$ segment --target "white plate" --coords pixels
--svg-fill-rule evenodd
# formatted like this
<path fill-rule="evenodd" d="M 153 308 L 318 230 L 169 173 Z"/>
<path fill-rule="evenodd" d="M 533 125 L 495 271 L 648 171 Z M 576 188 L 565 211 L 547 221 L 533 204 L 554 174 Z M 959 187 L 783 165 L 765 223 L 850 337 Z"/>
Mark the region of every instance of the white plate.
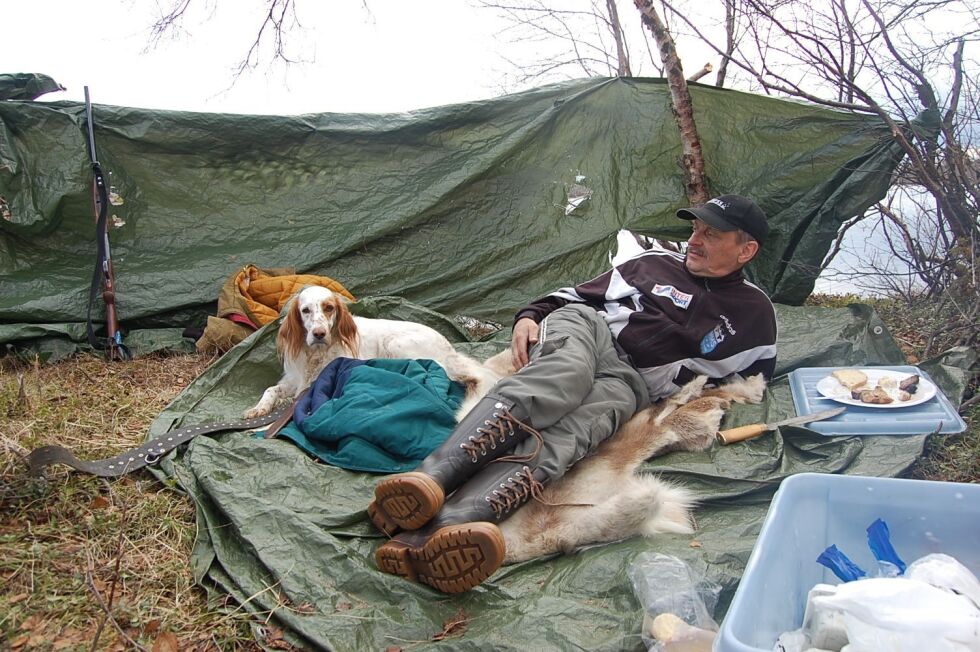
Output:
<path fill-rule="evenodd" d="M 851 398 L 849 390 L 841 384 L 831 375 L 826 376 L 816 383 L 816 389 L 822 396 L 847 405 L 869 408 L 878 408 L 891 409 L 908 407 L 918 405 L 927 401 L 934 397 L 936 393 L 936 386 L 920 374 L 918 388 L 909 401 L 899 401 L 896 397 L 896 390 L 885 390 L 895 399 L 892 403 L 882 404 L 870 404 Z M 899 382 L 913 374 L 882 369 L 875 369 L 863 368 L 859 370 L 868 376 L 868 380 L 865 386 L 869 389 L 875 388 L 881 378 L 890 377 Z"/>

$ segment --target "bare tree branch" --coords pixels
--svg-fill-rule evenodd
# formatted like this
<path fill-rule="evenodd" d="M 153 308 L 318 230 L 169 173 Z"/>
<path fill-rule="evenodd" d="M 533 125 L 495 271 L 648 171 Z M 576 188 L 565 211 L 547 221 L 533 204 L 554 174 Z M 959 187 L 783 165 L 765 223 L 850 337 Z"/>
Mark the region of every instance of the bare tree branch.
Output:
<path fill-rule="evenodd" d="M 710 73 L 713 69 L 713 65 L 709 62 L 704 65 L 701 70 L 698 71 L 687 78 L 687 82 L 693 82 L 697 81 Z"/>
<path fill-rule="evenodd" d="M 623 30 L 620 22 L 615 0 L 606 0 L 606 5 L 609 16 L 609 26 L 613 34 L 616 46 L 617 58 L 618 65 L 617 70 L 617 75 L 623 77 L 631 77 L 632 73 L 630 67 L 628 54 L 625 47 Z"/>
<path fill-rule="evenodd" d="M 728 63 L 735 48 L 735 30 L 736 26 L 735 7 L 735 0 L 724 0 L 725 10 L 725 22 L 726 44 L 721 59 L 716 77 L 715 86 L 720 87 L 724 86 L 727 73 Z"/>

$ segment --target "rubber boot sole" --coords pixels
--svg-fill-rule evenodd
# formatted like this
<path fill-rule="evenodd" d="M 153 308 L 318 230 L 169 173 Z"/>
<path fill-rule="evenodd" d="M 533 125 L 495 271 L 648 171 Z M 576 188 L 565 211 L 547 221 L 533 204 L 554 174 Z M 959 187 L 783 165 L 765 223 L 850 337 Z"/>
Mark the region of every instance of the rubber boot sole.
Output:
<path fill-rule="evenodd" d="M 417 472 L 409 472 L 396 475 L 382 481 L 375 487 L 375 499 L 368 507 L 368 515 L 379 530 L 389 534 L 395 532 L 394 527 L 406 530 L 414 530 L 420 528 L 435 516 L 444 504 L 445 496 L 443 489 L 430 475 Z"/>
<path fill-rule="evenodd" d="M 388 517 L 387 513 L 379 507 L 376 501 L 372 500 L 366 508 L 367 515 L 376 528 L 388 537 L 392 537 L 402 531 L 401 527 Z"/>
<path fill-rule="evenodd" d="M 384 572 L 399 576 L 409 581 L 428 585 L 444 593 L 454 594 L 468 591 L 490 577 L 502 564 L 505 553 L 505 545 L 502 533 L 496 525 L 488 522 L 475 522 L 442 527 L 420 545 L 416 546 L 397 540 L 390 541 L 379 547 L 375 555 L 378 568 Z"/>

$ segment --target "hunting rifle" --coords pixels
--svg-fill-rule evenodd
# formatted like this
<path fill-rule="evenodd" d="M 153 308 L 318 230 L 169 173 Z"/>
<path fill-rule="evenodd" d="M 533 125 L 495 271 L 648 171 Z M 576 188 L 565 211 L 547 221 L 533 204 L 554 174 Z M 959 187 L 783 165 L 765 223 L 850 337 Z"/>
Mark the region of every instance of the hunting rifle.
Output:
<path fill-rule="evenodd" d="M 93 204 L 96 220 L 97 258 L 90 289 L 87 319 L 88 342 L 95 348 L 105 349 L 110 360 L 131 359 L 131 354 L 123 344 L 116 311 L 114 274 L 108 235 L 108 215 L 109 197 L 107 184 L 96 154 L 92 110 L 88 89 L 85 85 L 84 90 L 86 118 L 90 160 L 93 174 Z M 92 305 L 101 286 L 105 310 L 107 338 L 103 341 L 95 335 L 92 319 Z"/>

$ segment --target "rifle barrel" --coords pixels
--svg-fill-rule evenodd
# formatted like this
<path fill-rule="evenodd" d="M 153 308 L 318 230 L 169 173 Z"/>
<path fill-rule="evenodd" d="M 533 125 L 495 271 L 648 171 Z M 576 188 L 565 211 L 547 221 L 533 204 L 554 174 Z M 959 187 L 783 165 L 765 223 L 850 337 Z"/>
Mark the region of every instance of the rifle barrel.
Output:
<path fill-rule="evenodd" d="M 93 164 L 98 163 L 96 154 L 92 110 L 90 99 L 88 86 L 84 86 L 85 112 L 87 125 L 90 160 Z"/>

